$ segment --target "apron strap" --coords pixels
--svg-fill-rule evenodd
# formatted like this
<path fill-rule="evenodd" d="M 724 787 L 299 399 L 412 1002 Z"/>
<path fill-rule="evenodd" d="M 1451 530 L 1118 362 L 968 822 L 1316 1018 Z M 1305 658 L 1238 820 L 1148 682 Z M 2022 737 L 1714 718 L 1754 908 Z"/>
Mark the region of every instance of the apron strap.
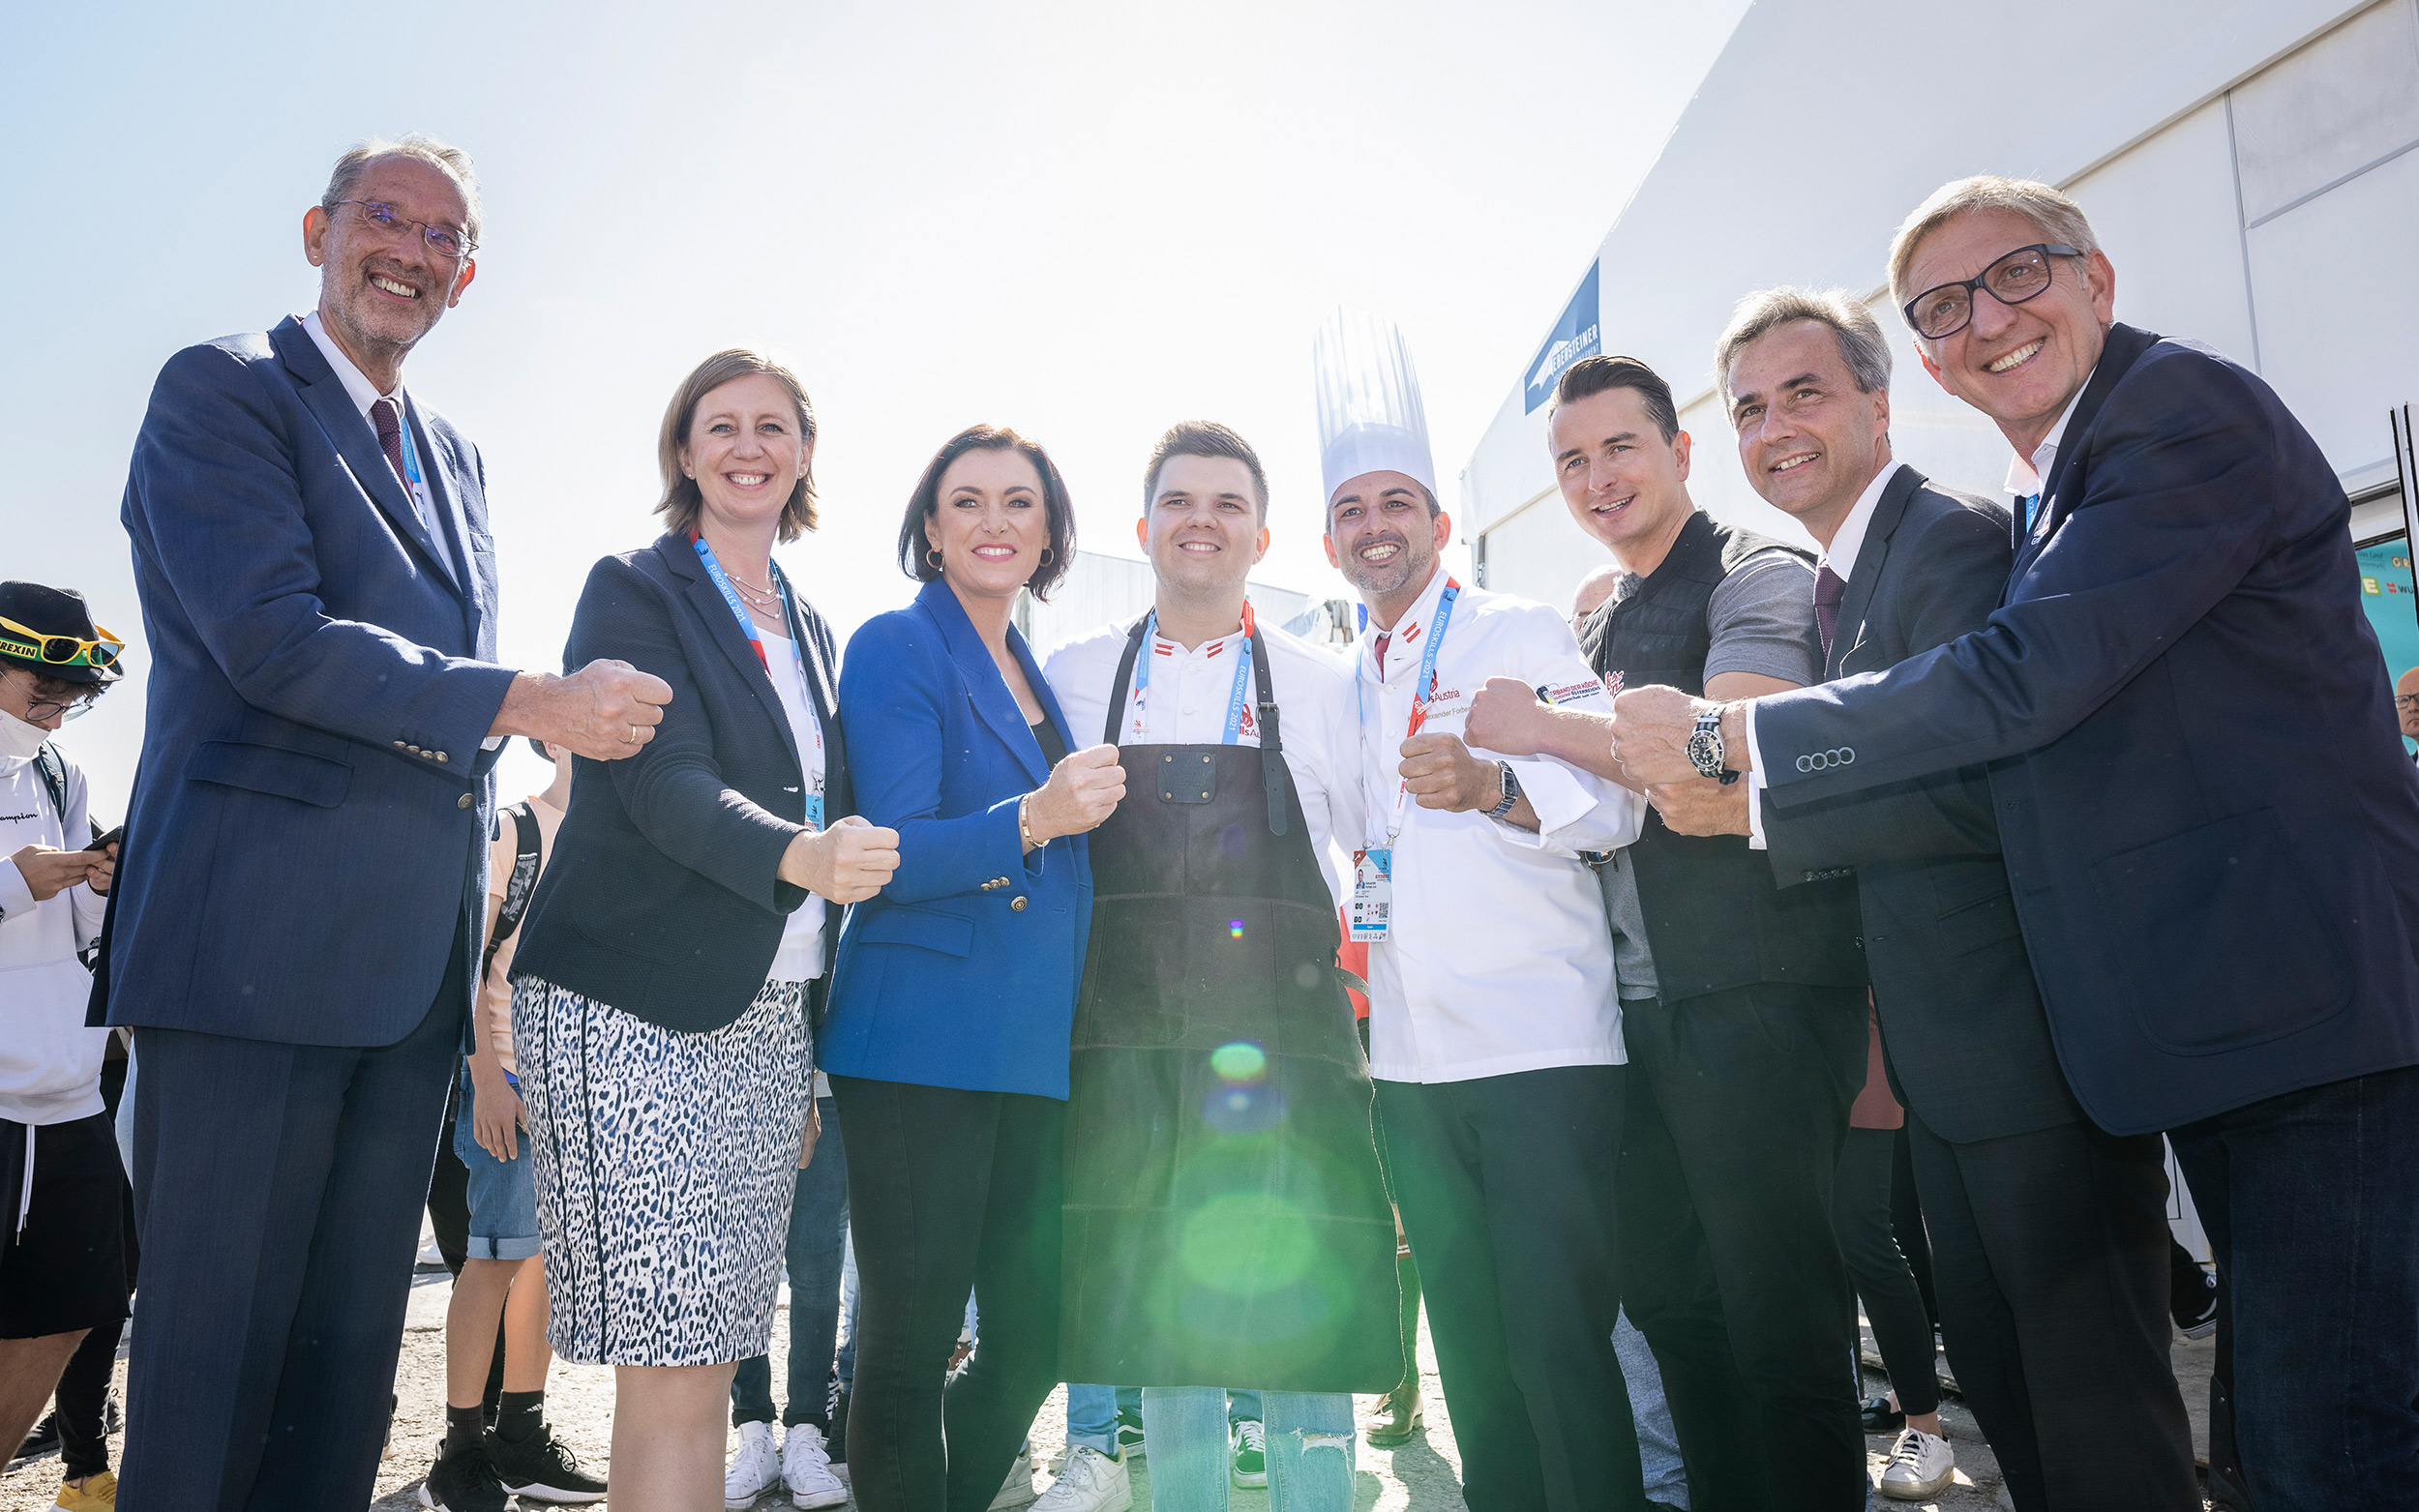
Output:
<path fill-rule="evenodd" d="M 1273 696 L 1267 649 L 1256 621 L 1250 634 L 1262 740 L 1261 752 L 1270 834 L 1281 837 L 1287 833 L 1287 797 L 1278 711 Z"/>
<path fill-rule="evenodd" d="M 1109 698 L 1102 743 L 1114 746 L 1120 745 L 1119 734 L 1126 701 L 1130 696 L 1131 678 L 1150 616 L 1148 612 L 1134 624 L 1113 681 Z"/>

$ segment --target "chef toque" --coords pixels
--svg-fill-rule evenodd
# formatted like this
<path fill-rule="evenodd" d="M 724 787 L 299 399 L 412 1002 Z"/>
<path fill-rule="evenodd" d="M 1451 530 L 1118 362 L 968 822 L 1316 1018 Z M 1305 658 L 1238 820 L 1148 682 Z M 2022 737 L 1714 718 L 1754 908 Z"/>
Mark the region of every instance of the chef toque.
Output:
<path fill-rule="evenodd" d="M 1313 353 L 1322 470 L 1326 500 L 1331 503 L 1338 488 L 1352 478 L 1381 470 L 1397 471 L 1416 479 L 1435 496 L 1435 475 L 1420 392 L 1407 344 L 1394 322 L 1363 311 L 1337 307 L 1315 334 Z"/>

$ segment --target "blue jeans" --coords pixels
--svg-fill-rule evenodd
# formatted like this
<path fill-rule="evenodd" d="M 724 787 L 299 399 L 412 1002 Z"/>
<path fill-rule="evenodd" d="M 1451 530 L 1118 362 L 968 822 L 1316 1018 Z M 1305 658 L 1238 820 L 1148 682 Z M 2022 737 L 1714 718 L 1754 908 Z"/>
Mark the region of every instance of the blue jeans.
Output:
<path fill-rule="evenodd" d="M 843 1263 L 843 1234 L 848 1213 L 848 1189 L 840 1122 L 830 1097 L 818 1100 L 821 1130 L 811 1165 L 796 1172 L 795 1194 L 787 1234 L 785 1258 L 791 1296 L 786 1406 L 781 1414 L 785 1426 L 808 1421 L 829 1430 L 828 1384 L 834 1362 Z M 739 1361 L 731 1386 L 733 1424 L 773 1421 L 769 1357 L 759 1355 Z"/>
<path fill-rule="evenodd" d="M 2296 1512 L 2374 1504 L 2386 1489 L 2419 1485 L 2419 1184 L 2411 1180 L 2410 1154 L 2419 1148 L 2419 1066 L 2363 1076 L 2271 1098 L 2169 1131 L 2226 1288 L 2232 1343 L 2236 1440 L 2249 1490 L 2260 1512 Z"/>
<path fill-rule="evenodd" d="M 1071 1383 L 1067 1387 L 1066 1417 L 1066 1441 L 1069 1447 L 1088 1446 L 1104 1455 L 1115 1457 L 1117 1442 L 1117 1416 L 1120 1408 L 1141 1411 L 1141 1388 Z"/>
<path fill-rule="evenodd" d="M 1629 1396 L 1642 1466 L 1644 1485 L 1649 1500 L 1687 1512 L 1689 1505 L 1686 1472 L 1659 1369 L 1647 1340 L 1623 1314 L 1618 1317 L 1612 1340 Z"/>
<path fill-rule="evenodd" d="M 1266 1436 L 1269 1502 L 1272 1512 L 1352 1512 L 1356 1442 L 1351 1396 L 1270 1391 L 1259 1394 Z M 1152 1387 L 1142 1392 L 1154 1512 L 1224 1512 L 1229 1487 L 1229 1405 L 1222 1388 Z"/>

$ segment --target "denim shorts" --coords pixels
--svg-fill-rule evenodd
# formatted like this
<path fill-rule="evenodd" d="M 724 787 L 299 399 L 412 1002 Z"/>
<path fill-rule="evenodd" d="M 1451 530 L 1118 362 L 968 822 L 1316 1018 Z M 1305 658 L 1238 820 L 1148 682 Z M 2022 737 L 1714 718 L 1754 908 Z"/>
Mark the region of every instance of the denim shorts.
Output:
<path fill-rule="evenodd" d="M 476 1260 L 523 1260 L 540 1254 L 539 1227 L 527 1131 L 515 1128 L 516 1158 L 508 1162 L 498 1160 L 474 1140 L 475 1091 L 465 1067 L 462 1081 L 454 1141 L 456 1153 L 467 1169 L 468 1258 Z"/>

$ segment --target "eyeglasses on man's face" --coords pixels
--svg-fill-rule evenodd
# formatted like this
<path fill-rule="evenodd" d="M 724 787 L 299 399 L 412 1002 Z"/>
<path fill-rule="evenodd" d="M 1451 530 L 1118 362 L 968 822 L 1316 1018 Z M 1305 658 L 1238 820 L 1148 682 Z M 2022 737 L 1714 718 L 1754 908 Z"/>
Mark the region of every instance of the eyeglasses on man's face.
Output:
<path fill-rule="evenodd" d="M 2083 257 L 2079 249 L 2062 244 L 2033 244 L 2009 252 L 1995 261 L 1977 279 L 1943 283 L 1921 293 L 1902 307 L 1909 325 L 1923 338 L 1940 341 L 1967 327 L 1973 316 L 1973 295 L 1978 289 L 2010 307 L 2034 299 L 2050 287 L 2052 281 L 2052 256 Z"/>
<path fill-rule="evenodd" d="M 72 722 L 90 711 L 103 690 L 97 688 L 64 700 L 39 697 L 40 683 L 29 673 L 20 674 L 19 669 L 10 667 L 6 672 L 12 686 L 21 691 L 28 702 L 23 717 L 28 723 L 42 725 L 54 716 L 63 716 L 63 723 Z M 18 682 L 19 675 L 25 676 L 26 681 Z"/>
<path fill-rule="evenodd" d="M 441 258 L 457 260 L 469 254 L 477 247 L 463 232 L 448 226 L 421 222 L 404 216 L 390 203 L 375 200 L 344 199 L 330 202 L 326 207 L 331 213 L 339 205 L 355 205 L 361 220 L 373 228 L 391 237 L 400 237 L 416 227 L 432 253 Z"/>
<path fill-rule="evenodd" d="M 2393 702 L 2398 711 L 2405 714 L 2419 708 L 2419 694 L 2404 694 L 2394 696 Z"/>

